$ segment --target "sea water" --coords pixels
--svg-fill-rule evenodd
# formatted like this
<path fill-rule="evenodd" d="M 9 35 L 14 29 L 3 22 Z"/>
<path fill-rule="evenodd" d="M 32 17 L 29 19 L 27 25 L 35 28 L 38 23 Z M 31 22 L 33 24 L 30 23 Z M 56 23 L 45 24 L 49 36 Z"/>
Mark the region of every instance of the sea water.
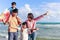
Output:
<path fill-rule="evenodd" d="M 59 24 L 57 23 L 52 23 L 54 24 L 50 23 L 51 24 L 47 23 L 37 23 L 36 26 L 37 27 L 40 29 L 36 31 L 37 37 L 41 38 L 54 39 L 60 39 L 60 22 Z M 0 23 L 0 37 L 4 38 L 8 38 L 8 25 L 4 25 L 3 23 Z M 19 37 L 20 35 L 20 30 L 19 32 Z"/>

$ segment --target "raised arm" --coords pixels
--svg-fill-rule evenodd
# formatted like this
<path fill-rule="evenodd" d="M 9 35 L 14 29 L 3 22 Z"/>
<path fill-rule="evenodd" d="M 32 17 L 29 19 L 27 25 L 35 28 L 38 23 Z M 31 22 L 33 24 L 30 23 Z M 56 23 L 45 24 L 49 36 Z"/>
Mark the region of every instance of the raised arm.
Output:
<path fill-rule="evenodd" d="M 46 15 L 47 15 L 48 11 L 46 13 L 35 18 L 33 19 L 37 21 L 38 20 L 42 18 Z"/>

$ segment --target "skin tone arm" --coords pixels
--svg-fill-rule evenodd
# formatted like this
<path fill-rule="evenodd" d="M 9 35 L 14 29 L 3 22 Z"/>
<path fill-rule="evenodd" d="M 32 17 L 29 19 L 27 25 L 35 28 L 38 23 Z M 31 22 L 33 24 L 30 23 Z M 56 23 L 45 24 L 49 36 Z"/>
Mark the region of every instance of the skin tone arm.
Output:
<path fill-rule="evenodd" d="M 34 30 L 39 30 L 39 28 L 34 28 L 36 29 L 31 29 Z"/>
<path fill-rule="evenodd" d="M 21 23 L 22 23 L 20 18 L 17 17 L 18 25 L 22 26 L 21 25 Z"/>

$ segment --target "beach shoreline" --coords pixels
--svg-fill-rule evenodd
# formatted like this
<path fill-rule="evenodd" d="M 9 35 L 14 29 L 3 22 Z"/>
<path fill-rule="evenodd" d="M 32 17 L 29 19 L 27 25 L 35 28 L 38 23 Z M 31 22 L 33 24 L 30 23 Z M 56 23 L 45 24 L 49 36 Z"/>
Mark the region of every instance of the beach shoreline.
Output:
<path fill-rule="evenodd" d="M 40 38 L 36 38 L 36 40 L 60 40 L 60 39 L 52 39 Z M 9 39 L 5 38 L 0 37 L 0 40 L 7 40 Z M 20 40 L 19 38 L 18 40 Z"/>

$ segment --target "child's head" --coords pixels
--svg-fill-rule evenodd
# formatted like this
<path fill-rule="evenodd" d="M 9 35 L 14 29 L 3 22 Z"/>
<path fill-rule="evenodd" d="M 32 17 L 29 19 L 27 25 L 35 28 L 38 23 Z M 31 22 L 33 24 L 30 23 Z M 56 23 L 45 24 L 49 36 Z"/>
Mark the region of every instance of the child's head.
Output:
<path fill-rule="evenodd" d="M 11 4 L 14 9 L 16 6 L 16 2 L 12 2 Z"/>
<path fill-rule="evenodd" d="M 12 12 L 12 16 L 17 16 L 18 12 L 18 9 L 13 9 Z"/>
<path fill-rule="evenodd" d="M 33 14 L 32 13 L 28 13 L 28 17 L 27 15 L 29 21 L 33 20 L 34 18 Z"/>
<path fill-rule="evenodd" d="M 25 22 L 23 22 L 22 25 L 23 28 L 27 28 L 27 23 Z"/>

